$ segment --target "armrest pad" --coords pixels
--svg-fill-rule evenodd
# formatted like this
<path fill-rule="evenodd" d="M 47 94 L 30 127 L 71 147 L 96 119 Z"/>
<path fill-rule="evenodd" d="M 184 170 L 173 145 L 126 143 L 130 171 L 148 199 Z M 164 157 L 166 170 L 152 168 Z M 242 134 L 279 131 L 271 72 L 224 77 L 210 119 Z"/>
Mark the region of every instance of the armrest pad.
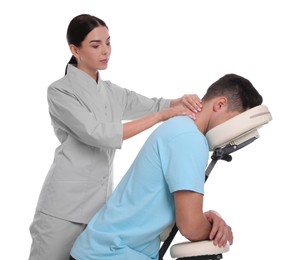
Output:
<path fill-rule="evenodd" d="M 187 257 L 199 256 L 206 255 L 215 255 L 224 253 L 229 251 L 229 244 L 228 244 L 224 247 L 218 248 L 220 247 L 213 245 L 213 241 L 207 240 L 203 241 L 195 242 L 184 242 L 173 245 L 170 249 L 170 254 L 172 258 Z"/>

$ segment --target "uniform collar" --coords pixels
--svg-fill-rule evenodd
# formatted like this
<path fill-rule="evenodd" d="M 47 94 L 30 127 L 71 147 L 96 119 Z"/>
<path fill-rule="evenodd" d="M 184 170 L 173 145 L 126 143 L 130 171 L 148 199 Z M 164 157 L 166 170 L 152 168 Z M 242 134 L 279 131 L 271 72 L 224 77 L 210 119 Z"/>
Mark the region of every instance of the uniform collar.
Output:
<path fill-rule="evenodd" d="M 79 85 L 88 86 L 95 86 L 96 88 L 100 87 L 101 83 L 101 80 L 99 72 L 98 75 L 98 82 L 97 82 L 89 75 L 72 64 L 68 64 L 67 69 L 67 75 L 71 76 L 69 77 L 74 77 L 79 84 Z"/>

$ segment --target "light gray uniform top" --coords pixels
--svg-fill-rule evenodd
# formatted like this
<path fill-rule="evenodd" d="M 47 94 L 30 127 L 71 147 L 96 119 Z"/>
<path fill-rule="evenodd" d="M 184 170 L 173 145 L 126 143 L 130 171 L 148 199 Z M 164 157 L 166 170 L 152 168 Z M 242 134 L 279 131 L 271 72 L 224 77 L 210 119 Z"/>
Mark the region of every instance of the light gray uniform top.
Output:
<path fill-rule="evenodd" d="M 45 181 L 38 201 L 37 210 L 56 217 L 79 223 L 87 223 L 97 210 L 103 206 L 113 189 L 113 161 L 116 149 L 122 148 L 122 120 L 130 120 L 142 117 L 170 106 L 170 100 L 154 98 L 150 99 L 134 92 L 120 87 L 108 81 L 99 80 L 99 84 L 87 74 L 69 64 L 67 75 L 50 85 L 48 89 L 48 95 L 49 111 L 55 133 L 61 144 L 56 150 L 54 160 Z"/>

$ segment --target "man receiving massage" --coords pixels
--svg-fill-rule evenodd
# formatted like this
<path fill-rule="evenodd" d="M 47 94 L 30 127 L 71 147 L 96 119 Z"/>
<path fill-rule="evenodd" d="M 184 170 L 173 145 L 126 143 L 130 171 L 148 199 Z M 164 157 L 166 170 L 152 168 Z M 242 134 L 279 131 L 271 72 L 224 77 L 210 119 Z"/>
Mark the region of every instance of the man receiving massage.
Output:
<path fill-rule="evenodd" d="M 208 89 L 202 100 L 203 107 L 195 121 L 186 116 L 172 118 L 160 125 L 148 138 L 131 166 L 103 208 L 93 217 L 85 230 L 77 239 L 72 249 L 70 259 L 83 260 L 117 260 L 148 260 L 158 259 L 160 244 L 160 234 L 170 225 L 175 222 L 181 234 L 190 241 L 213 240 L 214 244 L 220 247 L 233 243 L 233 236 L 231 228 L 216 211 L 203 212 L 203 204 L 205 173 L 209 158 L 209 148 L 205 134 L 211 129 L 231 118 L 251 108 L 262 104 L 263 98 L 253 86 L 250 81 L 238 75 L 232 74 L 227 74 L 212 84 Z"/>

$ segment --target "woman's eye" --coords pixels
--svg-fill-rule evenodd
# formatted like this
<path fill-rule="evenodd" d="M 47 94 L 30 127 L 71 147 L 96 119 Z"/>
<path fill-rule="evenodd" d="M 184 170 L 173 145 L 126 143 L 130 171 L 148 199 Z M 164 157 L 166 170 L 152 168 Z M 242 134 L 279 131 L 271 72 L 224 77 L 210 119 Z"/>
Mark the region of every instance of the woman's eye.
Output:
<path fill-rule="evenodd" d="M 92 48 L 96 48 L 95 49 L 99 47 L 99 45 L 93 45 Z"/>

